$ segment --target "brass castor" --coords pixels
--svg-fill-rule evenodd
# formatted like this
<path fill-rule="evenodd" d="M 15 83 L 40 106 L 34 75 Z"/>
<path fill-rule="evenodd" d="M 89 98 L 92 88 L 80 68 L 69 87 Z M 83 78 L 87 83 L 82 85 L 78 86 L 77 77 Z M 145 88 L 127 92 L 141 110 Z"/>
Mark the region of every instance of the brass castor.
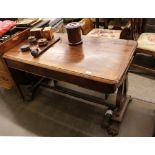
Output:
<path fill-rule="evenodd" d="M 111 124 L 113 112 L 110 108 L 109 110 L 107 110 L 104 116 L 103 121 L 101 125 L 102 128 L 108 129 Z"/>
<path fill-rule="evenodd" d="M 119 130 L 120 124 L 121 123 L 113 121 L 109 127 L 108 127 L 107 131 L 109 135 L 113 136 L 117 136 L 119 134 Z"/>

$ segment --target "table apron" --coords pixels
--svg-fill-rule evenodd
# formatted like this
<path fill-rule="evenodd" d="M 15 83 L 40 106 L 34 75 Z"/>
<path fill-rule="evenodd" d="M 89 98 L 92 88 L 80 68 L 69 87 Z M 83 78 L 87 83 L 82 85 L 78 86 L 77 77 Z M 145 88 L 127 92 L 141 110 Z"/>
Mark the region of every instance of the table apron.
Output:
<path fill-rule="evenodd" d="M 62 72 L 57 71 L 32 65 L 8 59 L 5 58 L 5 60 L 7 64 L 8 67 L 11 68 L 25 72 L 26 72 L 43 77 L 54 80 L 62 81 L 77 85 L 81 87 L 97 91 L 102 92 L 107 94 L 114 93 L 116 90 L 116 84 L 108 84 L 101 82 L 89 79 L 82 77 L 77 76 L 75 75 L 69 74 Z"/>

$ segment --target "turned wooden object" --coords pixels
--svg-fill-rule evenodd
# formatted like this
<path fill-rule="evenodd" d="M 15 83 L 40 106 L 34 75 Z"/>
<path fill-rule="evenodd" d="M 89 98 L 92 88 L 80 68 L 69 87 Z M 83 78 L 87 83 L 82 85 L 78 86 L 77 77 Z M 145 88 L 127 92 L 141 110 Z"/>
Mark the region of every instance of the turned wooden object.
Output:
<path fill-rule="evenodd" d="M 66 28 L 68 36 L 69 45 L 77 45 L 82 43 L 81 35 L 80 24 L 76 22 L 72 22 L 72 23 L 67 24 Z"/>

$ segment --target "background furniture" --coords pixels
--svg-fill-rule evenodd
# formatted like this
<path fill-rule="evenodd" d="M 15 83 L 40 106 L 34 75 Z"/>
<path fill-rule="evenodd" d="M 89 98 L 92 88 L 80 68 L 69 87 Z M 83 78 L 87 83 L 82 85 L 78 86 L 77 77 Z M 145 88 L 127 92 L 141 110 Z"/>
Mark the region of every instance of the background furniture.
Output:
<path fill-rule="evenodd" d="M 93 21 L 89 18 L 85 18 L 81 20 L 79 21 L 81 22 L 79 22 L 81 26 L 82 34 L 85 35 L 89 33 L 94 27 Z"/>
<path fill-rule="evenodd" d="M 52 28 L 53 32 L 62 33 L 65 31 L 64 28 L 64 22 L 62 18 L 54 18 L 50 19 L 50 21 L 48 25 L 49 26 Z"/>
<path fill-rule="evenodd" d="M 20 43 L 23 39 L 27 39 L 24 37 L 26 36 L 28 31 L 27 30 L 29 29 L 23 28 L 14 28 L 14 29 L 7 32 L 10 36 L 10 38 L 6 40 L 1 43 L 0 44 L 0 87 L 6 88 L 8 89 L 12 88 L 13 84 L 13 81 L 11 76 L 9 72 L 8 73 L 8 68 L 7 68 L 5 63 L 3 59 L 2 58 L 3 54 L 8 50 L 12 48 L 16 45 Z"/>
<path fill-rule="evenodd" d="M 90 31 L 87 35 L 90 36 L 97 37 L 108 38 L 119 39 L 122 31 L 120 30 L 113 30 L 98 28 L 94 28 L 94 29 Z"/>
<path fill-rule="evenodd" d="M 131 30 L 131 23 L 129 19 L 124 20 L 122 19 L 104 19 L 102 23 L 102 28 L 100 28 L 100 20 L 102 19 L 96 19 L 96 28 L 95 28 L 91 31 L 90 31 L 88 35 L 90 36 L 101 37 L 107 38 L 122 39 L 133 39 L 132 31 Z"/>
<path fill-rule="evenodd" d="M 136 52 L 136 55 L 132 65 L 135 68 L 143 71 L 150 74 L 155 74 L 155 19 L 135 19 L 135 25 L 138 25 L 137 30 L 140 30 L 138 31 L 134 31 L 138 34 L 136 38 L 135 37 L 136 41 L 137 39 L 138 45 Z"/>

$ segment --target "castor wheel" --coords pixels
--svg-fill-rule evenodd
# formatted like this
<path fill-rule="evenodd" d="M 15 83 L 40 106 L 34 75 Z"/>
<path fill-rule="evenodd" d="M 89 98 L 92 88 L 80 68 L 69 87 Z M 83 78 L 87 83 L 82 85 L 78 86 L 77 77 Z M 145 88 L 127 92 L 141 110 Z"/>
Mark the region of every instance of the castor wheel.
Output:
<path fill-rule="evenodd" d="M 109 110 L 107 110 L 104 116 L 103 121 L 101 125 L 102 128 L 106 128 L 106 129 L 110 126 L 112 119 L 113 112 L 110 108 Z"/>
<path fill-rule="evenodd" d="M 120 123 L 118 122 L 112 122 L 112 124 L 108 127 L 107 131 L 109 135 L 113 136 L 117 136 L 119 133 L 119 129 Z"/>

